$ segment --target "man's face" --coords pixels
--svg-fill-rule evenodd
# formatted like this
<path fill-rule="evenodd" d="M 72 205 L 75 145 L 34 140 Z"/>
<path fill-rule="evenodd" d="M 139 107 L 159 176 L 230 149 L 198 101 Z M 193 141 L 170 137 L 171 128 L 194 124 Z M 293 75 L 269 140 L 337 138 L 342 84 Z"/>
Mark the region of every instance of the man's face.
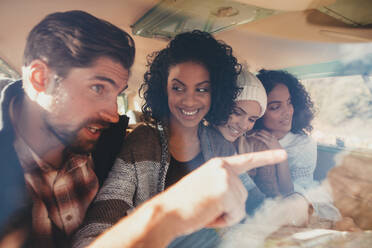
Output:
<path fill-rule="evenodd" d="M 127 88 L 127 84 L 129 73 L 122 65 L 106 57 L 101 57 L 90 68 L 72 68 L 65 77 L 54 85 L 51 94 L 53 100 L 49 111 L 44 112 L 43 119 L 48 130 L 60 140 L 63 144 L 74 152 L 79 153 L 84 153 L 92 151 L 100 136 L 103 130 L 109 127 L 111 123 L 116 123 L 119 119 L 117 111 L 117 97 L 121 92 Z"/>

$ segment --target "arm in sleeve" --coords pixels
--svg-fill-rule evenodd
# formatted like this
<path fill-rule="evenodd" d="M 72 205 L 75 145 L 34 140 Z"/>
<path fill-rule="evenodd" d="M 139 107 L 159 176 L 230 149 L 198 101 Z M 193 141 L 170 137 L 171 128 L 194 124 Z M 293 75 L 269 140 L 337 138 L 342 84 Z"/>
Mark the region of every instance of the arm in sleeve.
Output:
<path fill-rule="evenodd" d="M 289 151 L 289 160 L 291 172 L 291 175 L 293 179 L 295 192 L 302 194 L 303 196 L 312 206 L 316 215 L 322 218 L 329 219 L 333 221 L 339 220 L 341 215 L 337 209 L 333 204 L 332 196 L 324 188 L 324 186 L 320 185 L 314 180 L 313 175 L 315 170 L 317 158 L 317 143 L 307 136 L 302 142 L 295 147 L 295 152 L 292 150 Z"/>
<path fill-rule="evenodd" d="M 288 149 L 288 161 L 290 168 L 291 176 L 294 186 L 294 191 L 303 194 L 308 189 L 313 187 L 317 185 L 313 177 L 316 165 L 317 157 L 317 147 L 316 142 L 307 136 L 303 136 L 303 140 L 298 144 L 292 148 Z"/>
<path fill-rule="evenodd" d="M 117 158 L 113 167 L 97 196 L 95 200 L 91 205 L 88 210 L 83 224 L 76 233 L 73 239 L 73 246 L 74 248 L 87 246 L 96 239 L 96 237 L 112 226 L 122 218 L 127 215 L 127 211 L 134 207 L 133 198 L 136 188 L 136 173 L 134 164 L 126 163 L 122 158 Z"/>
<path fill-rule="evenodd" d="M 269 197 L 274 197 L 280 195 L 278 180 L 276 176 L 276 165 L 269 165 L 254 169 L 256 174 L 252 177 L 254 181 L 254 187 L 261 193 Z M 239 154 L 246 153 L 256 152 L 261 151 L 268 150 L 268 147 L 261 141 L 253 137 L 244 137 L 244 136 L 238 139 L 238 148 Z M 252 187 L 247 190 L 251 190 L 253 187 Z"/>

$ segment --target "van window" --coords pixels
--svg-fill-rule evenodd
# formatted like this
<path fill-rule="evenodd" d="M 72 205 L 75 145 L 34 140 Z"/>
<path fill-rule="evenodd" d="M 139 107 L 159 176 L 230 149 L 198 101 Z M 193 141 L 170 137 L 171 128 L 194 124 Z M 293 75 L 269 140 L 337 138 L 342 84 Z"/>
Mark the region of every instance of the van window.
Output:
<path fill-rule="evenodd" d="M 372 83 L 372 77 L 357 75 L 345 76 L 324 78 L 308 79 L 301 80 L 310 94 L 315 106 L 316 112 L 315 118 L 313 122 L 313 130 L 312 135 L 319 144 L 349 148 L 353 148 L 372 149 L 372 132 L 370 131 L 372 126 L 372 87 L 370 88 L 367 86 Z"/>

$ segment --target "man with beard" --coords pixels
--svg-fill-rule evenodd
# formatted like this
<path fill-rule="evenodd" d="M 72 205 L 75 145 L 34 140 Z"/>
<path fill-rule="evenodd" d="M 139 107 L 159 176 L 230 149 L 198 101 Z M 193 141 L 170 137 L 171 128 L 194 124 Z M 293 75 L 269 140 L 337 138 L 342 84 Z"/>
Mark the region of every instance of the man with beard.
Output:
<path fill-rule="evenodd" d="M 1 92 L 0 130 L 0 153 L 2 174 L 0 172 L 0 246 L 6 246 L 14 241 L 20 245 L 26 241 L 31 247 L 68 247 L 72 235 L 82 222 L 86 211 L 120 148 L 125 131 L 126 120 L 117 113 L 117 96 L 126 89 L 130 68 L 133 64 L 135 51 L 133 40 L 127 33 L 107 22 L 81 11 L 69 11 L 49 15 L 33 28 L 27 39 L 21 80 L 8 85 Z M 108 245 L 107 239 L 121 246 L 130 247 L 157 245 L 164 245 L 175 237 L 202 228 L 208 224 L 212 227 L 224 226 L 235 223 L 243 217 L 245 201 L 247 194 L 237 175 L 258 165 L 276 163 L 286 157 L 283 152 L 270 152 L 261 154 L 212 160 L 163 193 L 147 202 L 135 212 L 122 220 L 115 228 L 97 241 L 96 246 Z M 195 185 L 199 185 L 198 192 L 193 189 Z"/>
<path fill-rule="evenodd" d="M 38 241 L 38 247 L 65 246 L 70 236 L 81 223 L 88 207 L 95 196 L 99 187 L 99 183 L 105 176 L 115 157 L 115 149 L 119 150 L 125 131 L 126 119 L 118 116 L 116 99 L 127 87 L 129 72 L 134 60 L 135 49 L 133 40 L 127 33 L 112 25 L 81 11 L 72 11 L 63 13 L 55 13 L 48 16 L 33 28 L 28 37 L 23 59 L 22 80 L 8 85 L 2 92 L 1 105 L 0 151 L 3 185 L 2 191 L 6 196 L 8 206 L 1 209 L 10 213 L 21 203 L 23 194 L 29 196 L 32 204 L 32 238 Z M 115 122 L 115 127 L 103 134 Z M 0 216 L 6 220 L 7 212 Z M 98 148 L 91 154 L 99 140 Z M 11 178 L 16 178 L 20 183 L 16 183 Z M 105 143 L 112 145 L 110 150 Z"/>

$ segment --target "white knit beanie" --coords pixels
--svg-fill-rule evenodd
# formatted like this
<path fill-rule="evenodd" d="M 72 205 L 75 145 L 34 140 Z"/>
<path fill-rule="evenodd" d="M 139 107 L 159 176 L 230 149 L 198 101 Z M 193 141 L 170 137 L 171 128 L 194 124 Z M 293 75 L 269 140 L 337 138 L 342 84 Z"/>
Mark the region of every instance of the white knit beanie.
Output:
<path fill-rule="evenodd" d="M 265 112 L 267 104 L 267 96 L 266 91 L 261 82 L 255 75 L 248 71 L 246 64 L 242 64 L 242 68 L 241 72 L 238 77 L 238 83 L 239 87 L 242 87 L 242 91 L 240 93 L 237 97 L 235 101 L 244 100 L 250 100 L 257 101 L 261 107 L 261 113 L 259 117 L 262 117 Z"/>

